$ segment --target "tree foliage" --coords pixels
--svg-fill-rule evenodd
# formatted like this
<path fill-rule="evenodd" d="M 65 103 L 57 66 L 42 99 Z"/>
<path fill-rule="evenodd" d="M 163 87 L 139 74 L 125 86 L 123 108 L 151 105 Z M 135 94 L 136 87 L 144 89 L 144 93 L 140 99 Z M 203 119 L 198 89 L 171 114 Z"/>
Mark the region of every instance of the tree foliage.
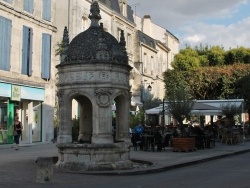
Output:
<path fill-rule="evenodd" d="M 193 49 L 189 47 L 185 49 L 180 51 L 180 53 L 176 55 L 172 64 L 172 67 L 175 69 L 182 71 L 189 71 L 194 69 L 200 66 L 200 61 L 198 53 Z"/>
<path fill-rule="evenodd" d="M 186 137 L 186 131 L 184 127 L 183 122 L 184 119 L 189 117 L 191 111 L 194 104 L 190 94 L 188 92 L 185 86 L 186 85 L 179 84 L 179 85 L 171 89 L 171 92 L 168 93 L 166 97 L 168 105 L 168 110 L 172 115 L 178 122 L 179 123 L 179 127 L 181 134 L 180 136 L 182 137 Z"/>
<path fill-rule="evenodd" d="M 211 48 L 207 50 L 207 60 L 209 64 L 209 66 L 211 66 L 224 65 L 225 53 L 224 49 L 218 46 L 215 46 L 211 47 Z"/>
<path fill-rule="evenodd" d="M 220 107 L 222 110 L 222 112 L 228 119 L 231 127 L 232 126 L 234 125 L 234 119 L 235 115 L 240 114 L 242 110 L 241 107 L 242 106 L 238 106 L 235 104 L 229 104 L 225 105 L 221 105 Z"/>
<path fill-rule="evenodd" d="M 231 49 L 227 51 L 225 51 L 223 47 L 219 46 L 211 46 L 213 47 L 203 46 L 202 44 L 198 47 L 192 48 L 188 46 L 184 49 L 181 50 L 180 53 L 176 54 L 176 55 L 172 64 L 172 68 L 182 71 L 186 71 L 195 70 L 197 67 L 216 66 L 230 65 L 242 63 L 246 64 L 250 64 L 250 48 L 246 48 L 242 47 Z"/>
<path fill-rule="evenodd" d="M 166 91 L 166 96 L 170 96 L 173 90 L 178 90 L 180 85 L 189 93 L 191 94 L 193 99 L 202 100 L 230 99 L 235 98 L 244 98 L 250 118 L 250 49 L 242 47 L 225 51 L 223 47 L 217 46 L 210 47 L 201 45 L 195 48 L 187 47 L 174 57 L 173 70 L 167 70 L 164 74 L 164 79 Z"/>
<path fill-rule="evenodd" d="M 237 81 L 235 85 L 237 86 L 235 90 L 236 94 L 239 98 L 243 98 L 245 102 L 245 106 L 248 110 L 248 114 L 250 118 L 250 74 L 249 72 L 246 76 L 242 77 L 239 79 Z"/>
<path fill-rule="evenodd" d="M 242 47 L 238 47 L 240 48 L 230 49 L 230 50 L 226 52 L 225 56 L 225 60 L 226 64 L 230 65 L 233 64 L 239 63 L 250 64 L 250 49 Z"/>

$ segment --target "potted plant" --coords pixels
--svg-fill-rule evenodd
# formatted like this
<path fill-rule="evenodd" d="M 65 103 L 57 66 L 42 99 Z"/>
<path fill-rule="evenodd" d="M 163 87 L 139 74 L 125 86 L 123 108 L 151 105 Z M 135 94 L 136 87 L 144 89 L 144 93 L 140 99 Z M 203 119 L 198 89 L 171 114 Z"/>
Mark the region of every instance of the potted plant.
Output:
<path fill-rule="evenodd" d="M 229 126 L 231 129 L 233 125 L 234 127 L 235 123 L 234 118 L 236 115 L 241 113 L 242 111 L 242 107 L 235 104 L 231 104 L 223 105 L 223 103 L 220 107 L 222 111 L 223 114 L 225 115 L 229 122 Z"/>
<path fill-rule="evenodd" d="M 174 117 L 174 119 L 178 121 L 178 123 L 177 127 L 179 131 L 177 137 L 174 137 L 172 140 L 173 151 L 194 151 L 196 150 L 195 143 L 195 138 L 189 138 L 183 122 L 184 119 L 189 117 L 191 111 L 194 104 L 194 103 L 189 94 L 184 87 L 184 86 L 180 85 L 177 87 L 172 89 L 171 92 L 168 92 L 167 97 L 168 102 L 167 103 L 169 113 Z"/>

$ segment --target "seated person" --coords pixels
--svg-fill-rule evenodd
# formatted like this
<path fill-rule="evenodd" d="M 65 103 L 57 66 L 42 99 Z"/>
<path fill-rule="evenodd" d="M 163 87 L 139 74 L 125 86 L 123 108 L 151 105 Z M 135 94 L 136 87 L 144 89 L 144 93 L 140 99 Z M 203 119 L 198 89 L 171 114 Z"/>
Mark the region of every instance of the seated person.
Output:
<path fill-rule="evenodd" d="M 141 135 L 144 131 L 144 127 L 142 126 L 141 122 L 136 126 L 134 128 L 134 133 L 137 134 Z"/>
<path fill-rule="evenodd" d="M 132 137 L 132 142 L 135 150 L 137 150 L 137 145 L 139 145 L 139 146 L 142 151 L 143 147 L 143 141 L 141 135 L 144 131 L 144 128 L 140 122 L 138 125 L 134 127 L 134 133 Z"/>

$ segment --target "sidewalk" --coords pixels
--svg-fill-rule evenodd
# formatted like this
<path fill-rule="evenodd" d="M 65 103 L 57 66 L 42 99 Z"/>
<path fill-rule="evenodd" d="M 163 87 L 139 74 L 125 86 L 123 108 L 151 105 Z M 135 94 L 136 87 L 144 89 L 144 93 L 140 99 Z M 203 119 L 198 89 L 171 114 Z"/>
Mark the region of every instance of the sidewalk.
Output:
<path fill-rule="evenodd" d="M 131 159 L 139 161 L 145 161 L 153 164 L 151 165 L 146 164 L 142 165 L 136 165 L 135 163 L 135 168 L 129 170 L 111 171 L 91 172 L 87 172 L 83 174 L 91 174 L 95 175 L 99 174 L 112 175 L 123 175 L 142 174 L 159 172 L 194 164 L 207 161 L 229 156 L 243 153 L 250 152 L 250 142 L 240 143 L 236 145 L 229 145 L 216 142 L 216 147 L 214 148 L 194 151 L 195 152 L 172 152 L 171 148 L 167 148 L 166 150 L 161 152 L 143 151 L 135 151 L 131 147 Z M 57 151 L 56 144 L 52 143 L 46 144 L 23 145 L 19 148 L 21 149 L 17 151 L 9 145 L 10 146 L 0 146 L 0 175 L 1 173 L 0 186 L 4 181 L 4 183 L 21 182 L 26 182 L 34 181 L 36 174 L 36 164 L 35 162 L 38 157 L 57 157 Z M 72 176 L 72 173 L 60 172 L 55 169 L 54 172 L 54 177 L 61 179 Z"/>

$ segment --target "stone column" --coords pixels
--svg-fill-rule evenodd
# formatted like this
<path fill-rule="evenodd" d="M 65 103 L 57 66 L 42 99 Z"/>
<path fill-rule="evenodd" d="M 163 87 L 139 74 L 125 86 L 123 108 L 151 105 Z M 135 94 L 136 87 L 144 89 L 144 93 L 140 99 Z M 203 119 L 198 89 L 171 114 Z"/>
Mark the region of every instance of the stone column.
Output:
<path fill-rule="evenodd" d="M 65 97 L 65 94 L 61 91 L 59 89 L 58 93 L 59 109 L 59 121 L 60 119 L 59 127 L 59 131 L 57 139 L 57 143 L 71 143 L 72 141 L 72 120 L 71 116 L 72 106 L 72 101 Z"/>
<path fill-rule="evenodd" d="M 130 101 L 126 99 L 128 98 L 126 96 L 124 100 L 124 97 L 123 100 L 119 100 L 117 104 L 118 107 L 116 112 L 117 114 L 117 124 L 118 122 L 117 131 L 117 140 L 121 141 L 130 142 L 131 142 L 131 140 L 129 134 L 129 111 Z"/>
<path fill-rule="evenodd" d="M 113 92 L 111 90 L 104 88 L 106 89 L 98 89 L 95 91 L 96 95 L 96 103 L 93 116 L 93 121 L 94 119 L 93 126 L 93 130 L 92 143 L 113 143 L 112 128 L 112 106 L 110 94 Z"/>

